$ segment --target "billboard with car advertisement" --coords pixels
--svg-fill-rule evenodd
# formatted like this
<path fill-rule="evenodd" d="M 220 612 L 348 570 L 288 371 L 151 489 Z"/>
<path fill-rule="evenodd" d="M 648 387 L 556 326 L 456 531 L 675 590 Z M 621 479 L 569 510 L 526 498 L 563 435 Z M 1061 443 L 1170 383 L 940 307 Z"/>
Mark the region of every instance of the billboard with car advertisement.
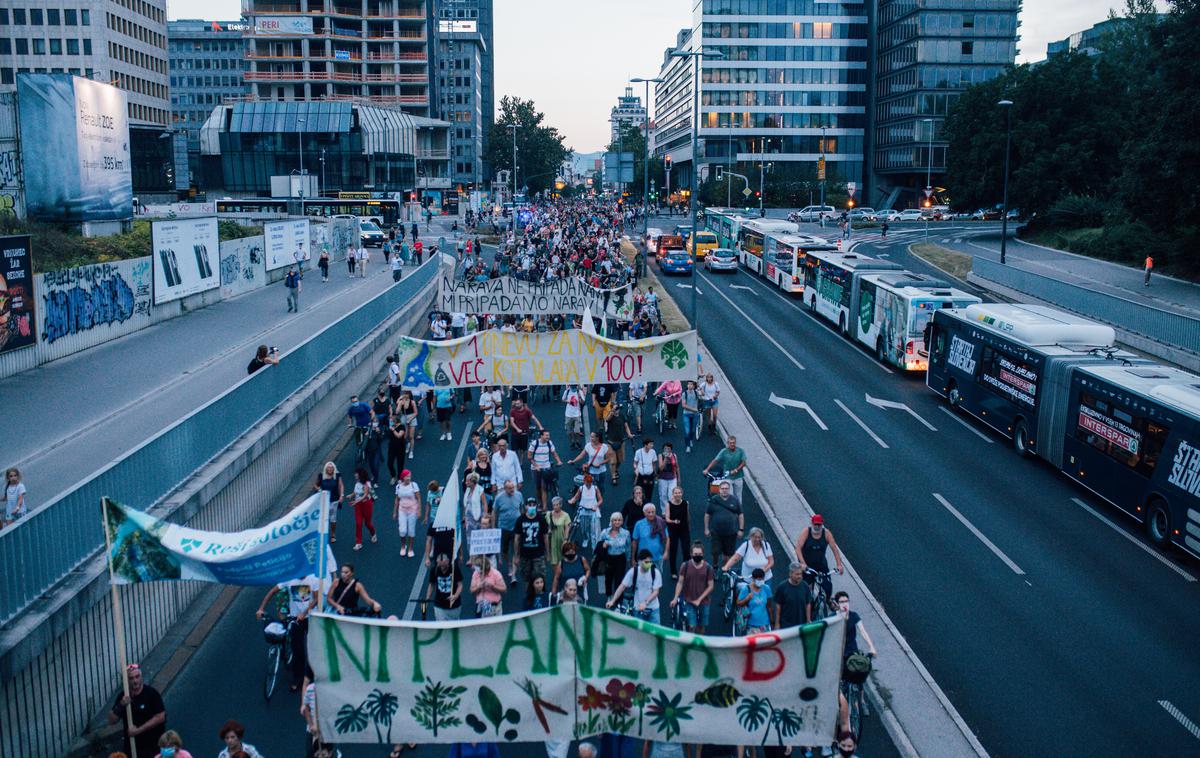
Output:
<path fill-rule="evenodd" d="M 157 305 L 220 286 L 220 256 L 217 218 L 201 218 L 153 222 L 152 228 L 153 298 Z"/>

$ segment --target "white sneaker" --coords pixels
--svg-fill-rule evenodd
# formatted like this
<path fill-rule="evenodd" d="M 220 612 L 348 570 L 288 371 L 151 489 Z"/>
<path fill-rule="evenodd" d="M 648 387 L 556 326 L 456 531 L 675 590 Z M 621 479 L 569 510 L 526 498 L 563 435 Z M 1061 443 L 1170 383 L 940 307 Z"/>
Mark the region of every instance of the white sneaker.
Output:
<path fill-rule="evenodd" d="M 452 441 L 452 433 L 447 433 L 446 436 L 446 440 L 448 441 Z"/>

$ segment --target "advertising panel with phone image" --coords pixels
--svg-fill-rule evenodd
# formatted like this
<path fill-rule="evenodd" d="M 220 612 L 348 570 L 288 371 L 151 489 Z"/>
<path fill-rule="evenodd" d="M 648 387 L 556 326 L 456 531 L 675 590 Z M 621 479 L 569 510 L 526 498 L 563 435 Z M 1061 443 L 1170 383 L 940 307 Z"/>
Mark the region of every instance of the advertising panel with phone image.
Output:
<path fill-rule="evenodd" d="M 219 287 L 219 260 L 220 256 L 217 218 L 199 218 L 155 222 L 152 226 L 153 296 L 156 305 Z"/>

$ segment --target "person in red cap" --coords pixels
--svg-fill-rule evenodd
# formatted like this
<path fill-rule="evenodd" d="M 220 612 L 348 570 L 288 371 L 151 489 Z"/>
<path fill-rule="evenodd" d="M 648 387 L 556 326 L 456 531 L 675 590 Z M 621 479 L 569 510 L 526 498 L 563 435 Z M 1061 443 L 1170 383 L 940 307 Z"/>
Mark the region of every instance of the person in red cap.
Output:
<path fill-rule="evenodd" d="M 831 602 L 833 591 L 825 549 L 831 548 L 836 562 L 836 570 L 839 575 L 845 573 L 841 555 L 832 532 L 825 528 L 822 514 L 814 514 L 811 519 L 811 525 L 803 530 L 797 539 L 796 552 L 804 572 L 804 581 L 810 585 L 819 579 L 825 594 L 826 603 Z M 830 611 L 829 607 L 821 609 L 811 609 L 808 621 L 814 617 L 821 618 Z"/>

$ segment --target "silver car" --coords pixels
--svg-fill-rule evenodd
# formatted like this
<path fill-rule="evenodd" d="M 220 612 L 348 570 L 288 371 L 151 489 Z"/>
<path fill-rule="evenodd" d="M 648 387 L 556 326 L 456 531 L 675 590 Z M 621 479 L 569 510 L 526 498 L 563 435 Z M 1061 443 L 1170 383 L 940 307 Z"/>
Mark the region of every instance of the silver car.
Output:
<path fill-rule="evenodd" d="M 705 258 L 704 264 L 707 271 L 711 272 L 722 271 L 727 271 L 736 272 L 738 269 L 738 262 L 737 257 L 733 250 L 725 248 L 714 248 L 708 252 Z"/>

